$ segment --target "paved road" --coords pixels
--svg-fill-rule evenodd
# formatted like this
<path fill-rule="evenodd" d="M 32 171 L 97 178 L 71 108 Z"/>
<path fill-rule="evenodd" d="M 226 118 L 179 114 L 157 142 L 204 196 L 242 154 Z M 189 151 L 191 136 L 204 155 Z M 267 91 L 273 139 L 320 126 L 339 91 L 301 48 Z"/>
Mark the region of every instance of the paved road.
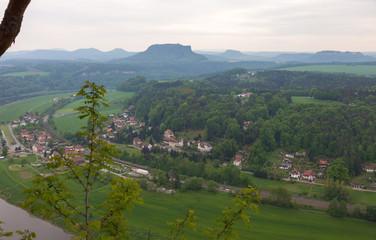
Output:
<path fill-rule="evenodd" d="M 13 132 L 13 130 L 10 122 L 8 125 L 8 129 L 10 134 L 13 139 L 13 143 L 14 142 L 16 143 L 13 145 L 9 143 L 9 146 L 8 146 L 11 151 L 15 151 L 16 146 L 17 147 L 21 147 L 21 150 L 25 150 L 26 148 L 20 143 L 19 142 L 15 136 Z"/>
<path fill-rule="evenodd" d="M 11 143 L 9 143 L 4 131 L 3 130 L 2 128 L 1 132 L 2 130 L 2 134 L 3 138 L 6 142 L 6 145 L 9 149 L 10 144 Z"/>

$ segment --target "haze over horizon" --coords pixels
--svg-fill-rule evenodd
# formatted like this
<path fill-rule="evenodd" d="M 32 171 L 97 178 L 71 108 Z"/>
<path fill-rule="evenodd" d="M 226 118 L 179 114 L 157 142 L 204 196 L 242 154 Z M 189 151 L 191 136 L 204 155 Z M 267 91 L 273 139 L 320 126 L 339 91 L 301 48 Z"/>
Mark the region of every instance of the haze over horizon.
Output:
<path fill-rule="evenodd" d="M 40 0 L 31 2 L 25 14 L 21 32 L 9 51 L 62 48 L 70 51 L 82 48 L 96 48 L 106 52 L 115 48 L 137 52 L 144 51 L 152 44 L 177 43 L 191 46 L 194 51 L 216 50 L 221 51 L 232 49 L 244 52 L 271 51 L 314 52 L 326 50 L 365 52 L 376 51 L 376 13 L 376 0 L 287 0 L 282 2 L 274 0 L 257 0 L 253 1 L 241 0 L 228 1 L 222 0 L 209 0 L 205 1 L 193 0 L 183 0 L 179 1 L 167 0 L 152 1 L 148 0 L 133 1 L 125 0 L 84 0 L 64 2 L 53 0 Z M 4 12 L 7 1 L 2 1 L 0 12 Z"/>

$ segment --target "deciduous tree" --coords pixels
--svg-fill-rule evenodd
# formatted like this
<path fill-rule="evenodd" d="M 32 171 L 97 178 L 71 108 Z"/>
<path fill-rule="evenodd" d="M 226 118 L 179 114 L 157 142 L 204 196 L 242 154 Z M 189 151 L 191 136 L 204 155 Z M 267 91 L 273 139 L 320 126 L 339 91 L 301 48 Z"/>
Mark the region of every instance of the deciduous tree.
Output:
<path fill-rule="evenodd" d="M 111 189 L 106 200 L 98 205 L 93 205 L 91 194 L 102 175 L 102 169 L 106 169 L 110 170 L 109 166 L 112 162 L 112 156 L 117 155 L 114 147 L 99 139 L 97 131 L 106 118 L 99 113 L 100 108 L 108 106 L 104 97 L 106 91 L 103 87 L 87 81 L 76 95 L 84 98 L 84 105 L 76 109 L 80 114 L 79 118 L 88 120 L 88 125 L 82 128 L 83 132 L 78 132 L 78 134 L 88 139 L 88 151 L 81 155 L 87 160 L 81 165 L 75 164 L 69 156 L 61 155 L 52 159 L 47 167 L 53 171 L 63 168 L 67 171 L 63 174 L 53 174 L 46 176 L 36 176 L 33 181 L 34 186 L 25 190 L 27 198 L 23 206 L 34 212 L 36 212 L 47 218 L 58 216 L 62 217 L 69 228 L 77 233 L 77 237 L 81 239 L 91 239 L 100 237 L 122 239 L 127 238 L 129 234 L 124 213 L 132 210 L 134 204 L 139 204 L 143 201 L 140 195 L 140 189 L 138 184 L 132 180 L 121 178 L 114 178 L 110 185 Z M 73 182 L 80 187 L 80 191 L 84 192 L 84 197 L 75 201 L 77 193 L 73 190 L 71 186 Z M 101 215 L 97 216 L 93 213 L 96 208 L 100 208 L 103 210 Z"/>

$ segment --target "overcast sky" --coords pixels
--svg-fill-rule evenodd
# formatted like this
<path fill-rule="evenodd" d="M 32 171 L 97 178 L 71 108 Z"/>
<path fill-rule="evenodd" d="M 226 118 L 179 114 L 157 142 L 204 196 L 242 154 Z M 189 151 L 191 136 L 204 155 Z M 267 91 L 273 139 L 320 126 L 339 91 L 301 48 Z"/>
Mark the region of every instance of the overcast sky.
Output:
<path fill-rule="evenodd" d="M 94 47 L 106 52 L 115 48 L 122 48 L 128 51 L 143 51 L 152 44 L 171 43 L 179 43 L 185 45 L 191 45 L 193 50 L 222 50 L 231 49 L 243 51 L 302 51 L 311 52 L 323 50 L 358 51 L 376 51 L 376 0 L 213 0 L 63 0 L 32 0 L 25 14 L 21 31 L 10 51 L 23 50 L 59 48 L 70 50 Z M 0 0 L 1 4 L 0 9 L 2 13 L 6 7 L 8 0 Z"/>

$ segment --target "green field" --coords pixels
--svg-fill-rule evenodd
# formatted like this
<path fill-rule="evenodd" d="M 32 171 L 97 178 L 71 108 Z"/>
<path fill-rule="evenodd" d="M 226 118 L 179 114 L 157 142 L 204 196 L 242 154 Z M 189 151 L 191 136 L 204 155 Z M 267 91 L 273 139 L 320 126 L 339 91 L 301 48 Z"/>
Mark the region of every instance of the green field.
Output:
<path fill-rule="evenodd" d="M 315 99 L 303 96 L 292 96 L 292 103 L 295 104 L 309 104 L 313 103 L 317 104 L 334 105 L 338 105 L 343 103 L 338 102 L 323 100 Z"/>
<path fill-rule="evenodd" d="M 32 76 L 36 75 L 45 76 L 49 75 L 49 72 L 39 72 L 27 71 L 23 71 L 25 72 L 20 72 L 4 74 L 3 76 L 12 76 L 19 77 Z"/>
<path fill-rule="evenodd" d="M 73 93 L 57 93 L 52 95 L 42 96 L 37 97 L 11 103 L 0 107 L 0 122 L 10 122 L 16 118 L 17 118 L 23 115 L 27 112 L 37 112 L 41 113 L 45 111 L 54 104 L 53 99 L 53 98 L 57 97 L 61 98 L 62 97 L 68 97 Z"/>
<path fill-rule="evenodd" d="M 124 109 L 124 100 L 132 95 L 134 93 L 128 92 L 111 91 L 105 97 L 108 101 L 110 107 L 104 108 L 100 111 L 104 116 L 108 116 L 110 114 L 116 114 L 121 113 Z M 85 126 L 86 122 L 85 120 L 81 120 L 77 118 L 78 113 L 74 114 L 56 118 L 54 118 L 54 122 L 56 126 L 58 131 L 65 132 L 74 133 L 81 129 L 82 126 Z M 56 113 L 60 114 L 64 113 L 73 112 L 75 108 L 76 108 L 83 104 L 82 100 L 77 100 L 67 105 L 61 109 L 59 109 Z"/>
<path fill-rule="evenodd" d="M 372 76 L 376 76 L 376 65 L 309 65 L 307 66 L 302 66 L 283 68 L 280 70 L 299 71 L 312 71 L 323 72 L 340 73 L 355 74 L 359 75 Z"/>
<path fill-rule="evenodd" d="M 276 239 L 276 240 L 296 238 L 303 239 L 344 239 L 374 239 L 376 232 L 376 224 L 366 221 L 348 218 L 339 219 L 331 217 L 324 212 L 317 212 L 305 210 L 286 209 L 269 206 L 261 206 L 259 214 L 251 213 L 251 228 L 247 228 L 240 222 L 234 226 L 239 235 L 239 239 Z M 146 239 L 149 229 L 151 229 L 151 239 L 170 239 L 168 236 L 169 226 L 165 223 L 169 221 L 174 221 L 178 218 L 183 218 L 187 209 L 192 209 L 198 217 L 197 224 L 198 222 L 197 232 L 191 232 L 187 230 L 187 239 L 207 239 L 200 234 L 209 227 L 215 225 L 214 219 L 220 216 L 221 211 L 227 206 L 231 204 L 232 196 L 226 193 L 220 193 L 214 194 L 204 191 L 200 191 L 181 193 L 177 193 L 173 195 L 145 191 L 141 193 L 145 203 L 141 206 L 137 206 L 133 211 L 131 216 L 128 216 L 130 228 L 134 239 Z M 21 159 L 17 159 L 14 163 L 10 164 L 7 160 L 0 160 L 0 196 L 5 199 L 11 202 L 20 204 L 25 198 L 22 193 L 24 188 L 30 186 L 30 176 L 33 170 L 26 166 L 21 170 L 9 170 L 8 165 L 20 164 Z M 93 205 L 97 204 L 105 198 L 109 190 L 108 185 L 98 187 L 94 190 L 92 195 Z M 28 157 L 29 162 L 33 161 L 34 157 Z M 82 192 L 77 195 L 77 199 L 82 197 Z M 76 184 L 70 184 L 72 187 Z"/>
<path fill-rule="evenodd" d="M 251 213 L 251 228 L 247 229 L 239 222 L 235 228 L 239 235 L 239 239 L 273 239 L 277 240 L 294 238 L 303 239 L 374 239 L 376 232 L 376 224 L 360 220 L 347 218 L 339 219 L 333 218 L 323 212 L 317 212 L 302 210 L 286 209 L 268 206 L 262 206 L 260 210 L 259 214 Z M 189 232 L 188 239 L 208 239 L 201 235 L 202 231 L 215 224 L 214 219 L 219 216 L 224 207 L 231 204 L 231 197 L 227 194 L 214 194 L 203 192 L 188 192 L 183 194 L 179 193 L 171 196 L 161 193 L 144 192 L 143 197 L 145 201 L 144 205 L 136 207 L 129 221 L 132 228 L 130 230 L 136 234 L 135 239 L 145 239 L 146 234 L 150 226 L 152 233 L 156 234 L 153 239 L 156 237 L 166 236 L 169 228 L 165 222 L 184 217 L 186 209 L 193 209 L 198 217 L 198 225 L 196 234 Z"/>
<path fill-rule="evenodd" d="M 9 157 L 0 160 L 0 197 L 9 202 L 17 204 L 21 204 L 25 198 L 22 192 L 25 187 L 31 187 L 31 176 L 35 173 L 32 169 L 25 165 L 21 170 L 17 171 L 12 171 L 7 168 L 11 165 L 21 164 L 21 158 L 16 158 L 14 163 L 10 164 L 8 161 Z M 33 162 L 36 160 L 35 156 L 30 156 L 26 158 L 29 163 Z"/>

